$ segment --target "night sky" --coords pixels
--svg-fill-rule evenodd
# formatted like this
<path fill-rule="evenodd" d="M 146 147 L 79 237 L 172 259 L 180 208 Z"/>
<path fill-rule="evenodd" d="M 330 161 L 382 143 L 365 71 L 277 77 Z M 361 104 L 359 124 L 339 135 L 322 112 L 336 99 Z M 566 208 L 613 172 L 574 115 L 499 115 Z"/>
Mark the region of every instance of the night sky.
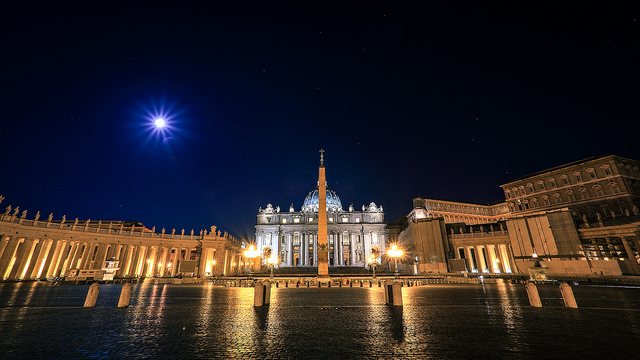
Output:
<path fill-rule="evenodd" d="M 412 209 L 412 198 L 419 196 L 482 203 L 504 200 L 500 185 L 530 173 L 588 157 L 613 154 L 639 159 L 638 140 L 640 60 L 640 9 L 631 2 L 395 2 L 347 2 L 135 1 L 30 2 L 4 1 L 0 3 L 0 100 L 2 105 L 0 194 L 6 197 L 0 207 L 19 205 L 32 219 L 38 209 L 44 219 L 52 212 L 55 219 L 135 220 L 157 229 L 207 229 L 213 224 L 235 236 L 252 239 L 258 209 L 270 203 L 287 211 L 292 202 L 297 211 L 318 180 L 319 150 L 324 147 L 328 185 L 339 194 L 345 209 L 352 204 L 358 209 L 372 201 L 383 206 L 389 223 Z M 163 115 L 169 124 L 162 133 L 153 128 L 152 120 Z"/>

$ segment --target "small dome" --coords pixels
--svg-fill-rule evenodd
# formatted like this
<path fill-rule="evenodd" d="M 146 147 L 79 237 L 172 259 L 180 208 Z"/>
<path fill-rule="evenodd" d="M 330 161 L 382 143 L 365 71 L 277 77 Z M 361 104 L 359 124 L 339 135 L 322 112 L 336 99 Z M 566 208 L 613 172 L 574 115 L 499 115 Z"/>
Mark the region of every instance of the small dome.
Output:
<path fill-rule="evenodd" d="M 317 212 L 319 211 L 319 186 L 318 186 L 309 193 L 305 199 L 302 207 L 302 211 Z M 327 211 L 342 211 L 342 205 L 340 199 L 336 193 L 328 187 L 326 187 L 326 203 Z"/>

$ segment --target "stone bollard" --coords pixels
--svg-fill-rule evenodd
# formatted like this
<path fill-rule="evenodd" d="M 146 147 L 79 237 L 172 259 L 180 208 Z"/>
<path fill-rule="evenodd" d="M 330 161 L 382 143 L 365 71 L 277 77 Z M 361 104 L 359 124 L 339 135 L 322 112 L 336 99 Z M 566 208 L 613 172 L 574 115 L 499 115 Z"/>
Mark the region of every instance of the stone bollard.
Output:
<path fill-rule="evenodd" d="M 131 295 L 132 290 L 132 286 L 130 283 L 126 283 L 122 288 L 119 300 L 117 307 L 120 308 L 124 308 L 129 306 Z"/>
<path fill-rule="evenodd" d="M 259 307 L 265 305 L 270 305 L 270 299 L 271 283 L 269 280 L 265 280 L 261 282 L 260 281 L 256 282 L 254 286 L 254 307 Z"/>
<path fill-rule="evenodd" d="M 279 282 L 276 282 L 276 286 L 278 289 L 279 285 Z"/>
<path fill-rule="evenodd" d="M 90 287 L 88 292 L 87 295 L 84 305 L 85 308 L 89 307 L 94 307 L 99 293 L 100 287 L 101 286 L 97 283 L 93 283 Z"/>
<path fill-rule="evenodd" d="M 386 304 L 390 305 L 397 306 L 403 306 L 402 294 L 402 290 L 401 283 L 397 281 L 386 280 L 384 284 Z"/>
<path fill-rule="evenodd" d="M 369 281 L 369 287 L 372 287 L 373 281 Z"/>
<path fill-rule="evenodd" d="M 289 288 L 288 287 L 289 282 L 287 280 L 285 283 L 285 287 Z"/>
<path fill-rule="evenodd" d="M 262 282 L 264 286 L 264 299 L 263 304 L 265 305 L 269 305 L 270 303 L 271 286 L 271 281 L 269 280 L 264 280 Z"/>
<path fill-rule="evenodd" d="M 527 283 L 526 288 L 529 299 L 531 306 L 536 307 L 542 307 L 542 305 L 536 285 L 532 282 L 528 282 L 530 283 Z"/>
<path fill-rule="evenodd" d="M 574 308 L 578 308 L 571 286 L 566 283 L 561 283 L 560 288 L 564 303 L 566 307 Z"/>

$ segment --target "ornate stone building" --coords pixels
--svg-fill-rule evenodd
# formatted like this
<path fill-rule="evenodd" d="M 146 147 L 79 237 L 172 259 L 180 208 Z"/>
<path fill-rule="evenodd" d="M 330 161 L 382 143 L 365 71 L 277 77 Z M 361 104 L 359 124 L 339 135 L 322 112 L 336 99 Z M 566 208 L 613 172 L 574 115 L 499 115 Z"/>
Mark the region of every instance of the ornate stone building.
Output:
<path fill-rule="evenodd" d="M 408 215 L 405 222 L 397 222 L 398 242 L 406 249 L 409 261 L 405 261 L 405 271 L 413 266 L 413 273 L 436 273 L 466 271 L 476 273 L 527 273 L 533 268 L 542 268 L 550 274 L 571 275 L 640 275 L 640 162 L 612 155 L 582 160 L 539 172 L 503 185 L 506 202 L 487 206 L 467 203 L 449 202 L 420 198 L 414 199 L 413 209 Z"/>
<path fill-rule="evenodd" d="M 77 277 L 99 280 L 108 272 L 118 278 L 163 277 L 182 275 L 205 276 L 230 275 L 236 272 L 241 259 L 242 244 L 240 240 L 218 230 L 213 225 L 210 232 L 203 230 L 198 234 L 172 231 L 168 234 L 164 229 L 159 233 L 136 222 L 76 220 L 53 220 L 51 214 L 47 220 L 40 220 L 39 211 L 33 220 L 27 219 L 25 210 L 19 217 L 17 207 L 11 215 L 9 205 L 6 212 L 0 215 L 0 279 L 13 281 L 58 278 L 73 279 Z M 115 267 L 118 263 L 117 271 L 109 270 Z"/>
<path fill-rule="evenodd" d="M 257 216 L 256 241 L 263 266 L 272 253 L 278 255 L 280 267 L 317 267 L 317 248 L 319 187 L 317 187 L 306 196 L 300 211 L 295 211 L 292 204 L 287 212 L 268 204 L 265 209 L 260 208 Z M 326 194 L 327 223 L 329 250 L 329 266 L 364 266 L 367 262 L 366 258 L 373 253 L 380 262 L 386 248 L 386 227 L 382 205 L 378 206 L 373 202 L 357 211 L 351 204 L 347 210 L 343 210 L 340 198 L 334 191 L 327 187 Z"/>

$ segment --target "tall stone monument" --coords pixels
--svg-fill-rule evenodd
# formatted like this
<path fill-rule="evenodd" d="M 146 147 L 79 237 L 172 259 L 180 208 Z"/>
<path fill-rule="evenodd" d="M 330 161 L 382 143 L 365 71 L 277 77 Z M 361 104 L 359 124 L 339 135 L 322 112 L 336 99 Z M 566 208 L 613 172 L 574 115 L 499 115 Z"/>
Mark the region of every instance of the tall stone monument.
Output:
<path fill-rule="evenodd" d="M 319 195 L 318 193 L 319 200 L 318 227 L 317 246 L 318 278 L 328 277 L 328 250 L 327 227 L 326 191 L 326 177 L 323 157 L 324 149 L 320 150 L 321 155 L 319 171 Z"/>

